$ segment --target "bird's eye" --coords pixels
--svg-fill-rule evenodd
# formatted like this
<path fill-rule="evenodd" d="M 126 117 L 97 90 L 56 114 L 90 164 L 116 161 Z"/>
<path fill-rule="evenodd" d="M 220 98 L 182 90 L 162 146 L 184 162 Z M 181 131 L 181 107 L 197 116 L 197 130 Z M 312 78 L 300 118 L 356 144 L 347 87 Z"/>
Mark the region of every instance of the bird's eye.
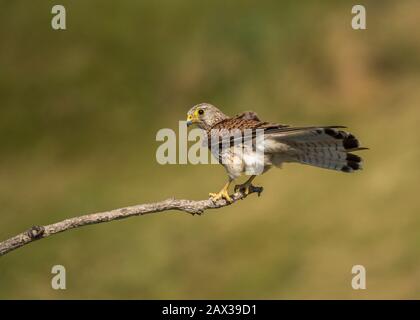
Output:
<path fill-rule="evenodd" d="M 200 109 L 199 108 L 198 113 L 199 115 L 203 115 L 204 114 L 204 110 Z"/>

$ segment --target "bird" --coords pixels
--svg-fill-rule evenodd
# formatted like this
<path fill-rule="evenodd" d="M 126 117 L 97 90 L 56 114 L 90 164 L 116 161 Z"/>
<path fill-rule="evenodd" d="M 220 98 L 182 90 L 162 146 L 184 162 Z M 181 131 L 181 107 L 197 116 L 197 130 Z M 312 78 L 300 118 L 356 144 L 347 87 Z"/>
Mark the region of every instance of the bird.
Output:
<path fill-rule="evenodd" d="M 209 197 L 214 201 L 223 199 L 229 202 L 233 201 L 229 193 L 229 187 L 234 180 L 243 175 L 251 176 L 246 182 L 235 186 L 234 190 L 248 195 L 253 187 L 252 182 L 256 176 L 264 173 L 274 167 L 280 168 L 283 163 L 298 163 L 347 173 L 351 173 L 361 170 L 363 162 L 361 157 L 352 152 L 368 149 L 360 146 L 360 142 L 353 134 L 343 130 L 346 126 L 318 126 L 296 127 L 288 125 L 261 121 L 256 113 L 252 111 L 247 111 L 232 117 L 228 116 L 215 106 L 209 103 L 200 103 L 192 107 L 187 113 L 187 119 L 186 123 L 188 127 L 195 125 L 206 133 L 209 148 L 214 157 L 224 166 L 228 176 L 228 180 L 221 190 L 215 193 L 209 193 Z M 231 143 L 239 140 L 230 133 L 235 130 L 244 134 L 247 131 L 253 133 L 247 137 L 253 143 L 254 147 L 247 145 L 243 136 L 238 144 Z M 258 139 L 256 132 L 263 132 L 263 139 Z M 257 150 L 263 150 L 263 156 L 258 158 Z M 222 148 L 222 141 L 229 141 L 226 148 Z M 259 164 L 263 170 L 256 170 Z M 237 148 L 241 148 L 242 152 L 237 152 Z M 210 137 L 216 137 L 216 140 L 211 140 Z"/>

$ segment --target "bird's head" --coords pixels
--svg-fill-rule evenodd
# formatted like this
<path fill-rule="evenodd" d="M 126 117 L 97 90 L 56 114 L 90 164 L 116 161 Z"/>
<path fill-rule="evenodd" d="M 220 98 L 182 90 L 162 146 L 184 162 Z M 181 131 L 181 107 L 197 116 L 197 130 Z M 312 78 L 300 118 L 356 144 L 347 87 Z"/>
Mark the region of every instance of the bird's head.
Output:
<path fill-rule="evenodd" d="M 209 129 L 215 124 L 229 117 L 224 114 L 219 109 L 212 105 L 207 103 L 202 103 L 197 105 L 196 105 L 189 110 L 187 114 L 187 127 L 195 123 L 199 128 L 204 129 Z"/>

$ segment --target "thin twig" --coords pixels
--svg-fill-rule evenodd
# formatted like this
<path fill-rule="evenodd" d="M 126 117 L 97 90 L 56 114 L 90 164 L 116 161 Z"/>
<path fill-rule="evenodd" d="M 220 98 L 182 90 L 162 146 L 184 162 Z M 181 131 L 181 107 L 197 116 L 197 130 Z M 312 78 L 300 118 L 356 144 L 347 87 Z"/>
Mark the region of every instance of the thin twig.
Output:
<path fill-rule="evenodd" d="M 229 205 L 239 200 L 243 199 L 247 196 L 240 192 L 236 192 L 231 196 L 233 201 L 230 203 L 225 200 L 219 200 L 215 202 L 209 199 L 196 201 L 192 200 L 178 200 L 173 198 L 155 203 L 143 204 L 97 213 L 89 214 L 77 217 L 70 218 L 53 224 L 42 226 L 34 226 L 28 230 L 4 241 L 0 243 L 0 256 L 4 255 L 12 251 L 37 240 L 51 236 L 58 233 L 92 224 L 97 224 L 142 215 L 171 210 L 176 210 L 185 212 L 194 215 L 201 215 L 205 210 L 221 208 Z M 255 187 L 251 186 L 249 194 L 254 193 L 260 194 L 263 190 L 261 187 Z"/>

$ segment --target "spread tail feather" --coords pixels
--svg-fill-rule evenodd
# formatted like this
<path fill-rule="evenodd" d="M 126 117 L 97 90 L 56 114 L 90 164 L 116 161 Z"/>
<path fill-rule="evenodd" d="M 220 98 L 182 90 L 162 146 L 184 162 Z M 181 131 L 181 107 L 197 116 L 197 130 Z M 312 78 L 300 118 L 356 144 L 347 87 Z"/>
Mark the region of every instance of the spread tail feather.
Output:
<path fill-rule="evenodd" d="M 274 139 L 289 146 L 290 161 L 319 167 L 349 173 L 362 169 L 363 162 L 361 157 L 350 152 L 366 149 L 361 147 L 358 139 L 352 134 L 335 128 L 327 127 L 319 127 L 317 128 L 308 128 L 286 133 L 287 132 L 271 135 Z"/>
<path fill-rule="evenodd" d="M 296 161 L 300 163 L 315 166 L 332 170 L 343 171 L 341 172 L 351 173 L 355 171 L 363 169 L 362 163 L 363 164 L 362 158 L 352 153 L 338 152 L 334 153 L 333 151 L 331 157 L 327 156 L 320 156 L 311 152 L 307 152 L 303 151 L 302 153 L 296 156 Z"/>

